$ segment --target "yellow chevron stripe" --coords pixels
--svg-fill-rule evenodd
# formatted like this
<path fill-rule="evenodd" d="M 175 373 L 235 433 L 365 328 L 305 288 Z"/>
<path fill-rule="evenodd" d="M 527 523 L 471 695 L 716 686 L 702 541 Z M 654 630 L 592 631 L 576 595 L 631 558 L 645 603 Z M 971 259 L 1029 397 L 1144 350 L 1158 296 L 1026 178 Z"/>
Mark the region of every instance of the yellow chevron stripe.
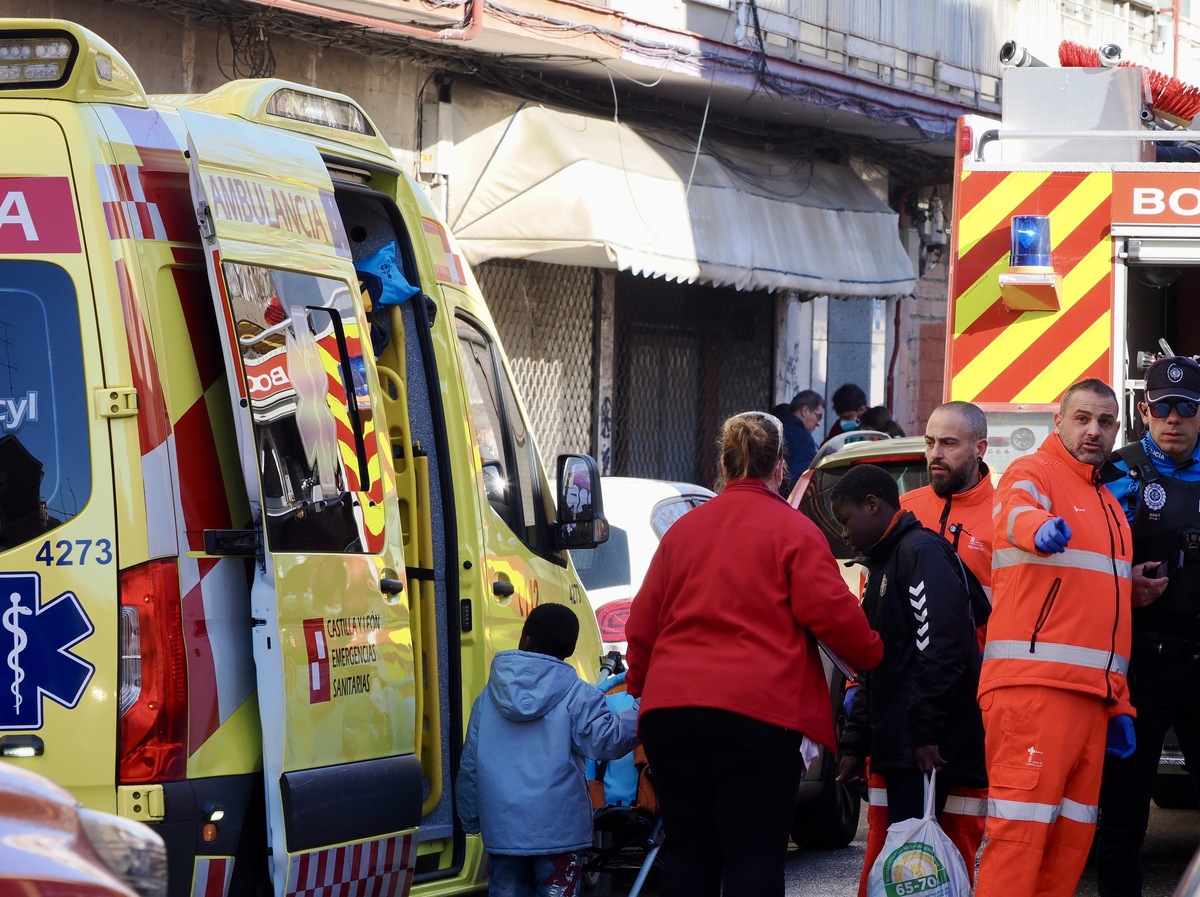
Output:
<path fill-rule="evenodd" d="M 1108 200 L 1112 189 L 1112 176 L 1110 172 L 1092 172 L 1050 213 L 1052 249 L 1057 249 L 1099 205 Z M 998 277 L 1010 264 L 1007 252 L 975 282 L 966 289 L 955 304 L 954 336 L 960 335 L 996 302 L 999 296 Z M 1010 215 L 1013 205 L 1007 186 L 1016 175 L 1004 179 L 989 195 L 988 201 L 998 194 L 1004 193 L 1003 212 Z M 973 238 L 976 243 L 990 231 L 984 231 Z M 992 219 L 991 228 L 998 226 L 1003 222 Z M 1045 177 L 1038 177 L 1035 187 L 1044 182 Z M 1025 174 L 1049 175 L 1050 173 L 1038 172 Z"/>
<path fill-rule="evenodd" d="M 1051 403 L 1057 401 L 1067 388 L 1079 379 L 1084 371 L 1102 356 L 1111 344 L 1111 313 L 1106 311 L 1061 354 L 1046 366 L 1042 373 L 1014 398 L 1015 403 Z"/>
<path fill-rule="evenodd" d="M 1009 254 L 1005 253 L 976 281 L 965 290 L 955 303 L 954 327 L 953 336 L 958 337 L 977 321 L 1000 297 L 998 282 L 999 275 L 1009 268 Z"/>
<path fill-rule="evenodd" d="M 1063 278 L 1062 293 L 1062 308 L 1060 312 L 1025 312 L 1016 317 L 987 348 L 982 351 L 953 378 L 951 395 L 971 402 L 990 383 L 996 372 L 1005 370 L 1011 362 L 1044 336 L 1064 312 L 1070 309 L 1109 272 L 1111 264 L 1111 245 L 1107 238 L 1100 242 Z"/>
<path fill-rule="evenodd" d="M 1053 172 L 1013 172 L 1007 176 L 971 209 L 964 213 L 958 225 L 959 257 L 963 257 L 981 240 L 1002 224 L 1006 228 L 1015 207 L 1038 189 Z"/>

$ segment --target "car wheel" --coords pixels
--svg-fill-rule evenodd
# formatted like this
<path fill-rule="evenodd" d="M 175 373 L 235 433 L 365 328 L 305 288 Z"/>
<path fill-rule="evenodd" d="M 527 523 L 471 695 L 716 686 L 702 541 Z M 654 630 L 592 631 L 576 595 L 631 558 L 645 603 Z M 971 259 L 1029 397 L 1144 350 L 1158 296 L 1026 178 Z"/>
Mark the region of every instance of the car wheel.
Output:
<path fill-rule="evenodd" d="M 860 789 L 856 786 L 846 786 L 835 781 L 841 757 L 822 747 L 816 762 L 820 764 L 820 798 L 800 804 L 796 808 L 791 831 L 792 839 L 799 847 L 826 850 L 845 848 L 854 839 L 859 825 L 861 810 Z M 831 701 L 834 713 L 836 734 L 839 738 L 846 722 L 842 704 L 844 680 L 839 676 L 834 676 L 831 691 Z"/>
<path fill-rule="evenodd" d="M 1153 794 L 1153 801 L 1162 809 L 1194 809 L 1200 806 L 1195 788 L 1190 775 L 1171 774 L 1161 775 L 1156 776 Z"/>
<path fill-rule="evenodd" d="M 816 801 L 799 805 L 796 810 L 791 831 L 793 841 L 800 847 L 823 850 L 840 849 L 849 845 L 856 835 L 859 824 L 862 803 L 858 792 L 835 781 L 839 758 L 822 748 L 821 797 Z"/>

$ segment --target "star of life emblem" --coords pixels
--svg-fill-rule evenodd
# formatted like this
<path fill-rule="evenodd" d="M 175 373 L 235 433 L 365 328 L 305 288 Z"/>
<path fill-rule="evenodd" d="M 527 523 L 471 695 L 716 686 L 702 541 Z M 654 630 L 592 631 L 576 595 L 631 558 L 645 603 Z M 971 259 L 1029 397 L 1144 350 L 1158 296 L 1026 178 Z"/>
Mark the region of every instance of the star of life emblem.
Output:
<path fill-rule="evenodd" d="M 1143 494 L 1143 499 L 1148 509 L 1155 511 L 1161 510 L 1166 503 L 1167 495 L 1165 488 L 1159 483 L 1150 483 L 1145 486 Z"/>
<path fill-rule="evenodd" d="M 48 699 L 67 709 L 75 708 L 96 668 L 69 650 L 93 634 L 95 629 L 74 592 L 63 592 L 47 603 L 42 602 L 40 577 L 35 573 L 0 573 L 0 729 L 41 729 L 43 722 L 43 700 Z"/>

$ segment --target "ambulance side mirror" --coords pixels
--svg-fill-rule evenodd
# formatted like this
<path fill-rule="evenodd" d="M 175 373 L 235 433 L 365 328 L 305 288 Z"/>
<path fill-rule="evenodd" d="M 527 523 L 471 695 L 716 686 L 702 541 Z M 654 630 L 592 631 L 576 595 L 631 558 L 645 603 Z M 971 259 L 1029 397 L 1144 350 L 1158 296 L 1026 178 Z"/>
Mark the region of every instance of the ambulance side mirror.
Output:
<path fill-rule="evenodd" d="M 561 454 L 557 460 L 556 496 L 557 512 L 555 528 L 555 542 L 558 549 L 580 549 L 594 547 L 608 540 L 609 527 L 603 511 L 600 477 L 595 460 L 586 454 Z"/>

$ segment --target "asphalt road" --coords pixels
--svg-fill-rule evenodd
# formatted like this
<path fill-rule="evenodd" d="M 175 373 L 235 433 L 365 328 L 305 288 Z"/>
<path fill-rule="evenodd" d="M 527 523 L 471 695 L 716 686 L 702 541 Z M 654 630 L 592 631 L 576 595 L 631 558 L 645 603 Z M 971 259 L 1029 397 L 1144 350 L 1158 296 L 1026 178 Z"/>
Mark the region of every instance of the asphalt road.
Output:
<path fill-rule="evenodd" d="M 1143 855 L 1145 878 L 1143 897 L 1170 897 L 1192 855 L 1200 845 L 1200 810 L 1164 810 L 1154 806 L 1151 812 L 1150 827 Z M 849 847 L 836 851 L 803 851 L 793 847 L 789 850 L 786 869 L 788 897 L 855 897 L 864 852 L 866 825 L 864 812 L 856 838 Z M 1096 895 L 1094 865 L 1090 862 L 1075 893 L 1076 897 L 1092 897 Z M 618 875 L 604 893 L 616 897 L 628 894 L 633 880 L 632 875 Z M 656 897 L 655 879 L 652 874 L 641 893 L 643 897 Z"/>

